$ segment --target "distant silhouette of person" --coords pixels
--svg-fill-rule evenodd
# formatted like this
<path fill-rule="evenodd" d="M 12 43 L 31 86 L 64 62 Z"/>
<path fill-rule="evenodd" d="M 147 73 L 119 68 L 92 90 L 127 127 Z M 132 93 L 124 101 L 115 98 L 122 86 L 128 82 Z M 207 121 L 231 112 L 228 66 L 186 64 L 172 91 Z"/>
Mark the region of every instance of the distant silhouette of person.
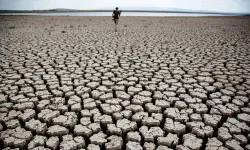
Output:
<path fill-rule="evenodd" d="M 117 29 L 119 18 L 121 13 L 122 12 L 118 10 L 118 8 L 117 6 L 115 11 L 114 9 L 112 16 L 115 24 L 115 30 L 117 33 Z"/>

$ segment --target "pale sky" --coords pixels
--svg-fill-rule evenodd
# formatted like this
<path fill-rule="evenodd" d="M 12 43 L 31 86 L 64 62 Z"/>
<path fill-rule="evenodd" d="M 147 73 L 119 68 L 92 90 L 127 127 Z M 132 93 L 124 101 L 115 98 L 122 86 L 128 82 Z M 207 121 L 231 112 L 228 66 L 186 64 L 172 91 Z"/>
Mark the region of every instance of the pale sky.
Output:
<path fill-rule="evenodd" d="M 189 9 L 198 10 L 219 11 L 223 12 L 246 13 L 250 13 L 250 0 L 0 0 L 0 10 L 33 10 L 52 9 L 57 8 L 80 9 L 86 10 L 91 9 L 97 9 L 109 7 L 115 7 L 117 6 L 121 8 L 124 7 L 160 7 L 164 8 L 169 7 L 176 8 Z"/>

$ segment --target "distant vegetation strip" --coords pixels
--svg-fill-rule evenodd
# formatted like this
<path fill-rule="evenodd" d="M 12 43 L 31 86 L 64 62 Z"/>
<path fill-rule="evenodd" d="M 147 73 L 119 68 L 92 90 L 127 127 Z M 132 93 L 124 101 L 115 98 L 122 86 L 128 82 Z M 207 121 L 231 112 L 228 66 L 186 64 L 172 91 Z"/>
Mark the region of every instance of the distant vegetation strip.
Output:
<path fill-rule="evenodd" d="M 111 12 L 114 10 L 61 10 L 54 9 L 50 10 L 0 10 L 0 13 L 60 13 L 81 12 Z M 122 12 L 139 12 L 162 13 L 184 13 L 201 14 L 222 14 L 231 15 L 235 15 L 235 13 L 229 13 L 213 12 L 200 12 L 178 11 L 169 11 L 159 10 L 155 11 L 149 10 L 122 10 Z"/>

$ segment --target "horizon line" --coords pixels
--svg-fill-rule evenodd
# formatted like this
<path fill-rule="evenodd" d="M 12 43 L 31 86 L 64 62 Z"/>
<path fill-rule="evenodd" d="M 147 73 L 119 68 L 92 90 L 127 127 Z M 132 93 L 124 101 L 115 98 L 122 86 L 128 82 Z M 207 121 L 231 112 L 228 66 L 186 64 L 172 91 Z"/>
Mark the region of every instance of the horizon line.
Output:
<path fill-rule="evenodd" d="M 74 9 L 59 8 L 55 8 L 53 9 L 35 10 L 0 10 L 0 13 L 6 13 L 4 12 L 13 13 L 30 13 L 32 11 L 36 11 L 38 14 L 39 12 L 41 13 L 45 12 L 50 13 L 65 12 L 112 12 L 113 10 L 96 9 L 88 10 Z M 240 13 L 242 12 L 233 13 L 235 12 L 225 12 L 207 11 L 174 11 L 168 10 L 170 11 L 164 10 L 121 10 L 124 12 L 144 12 L 161 13 L 188 13 L 211 14 L 224 14 L 233 15 L 237 14 L 246 15 L 250 14 L 250 12 Z M 64 11 L 63 9 L 65 9 Z"/>

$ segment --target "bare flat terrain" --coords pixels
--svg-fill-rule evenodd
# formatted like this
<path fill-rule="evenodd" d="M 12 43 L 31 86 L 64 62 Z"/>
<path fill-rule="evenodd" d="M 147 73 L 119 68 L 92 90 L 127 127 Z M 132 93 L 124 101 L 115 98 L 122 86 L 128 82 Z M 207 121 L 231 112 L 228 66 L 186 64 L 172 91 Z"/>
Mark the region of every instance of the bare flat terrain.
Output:
<path fill-rule="evenodd" d="M 111 17 L 47 17 L 25 16 L 0 16 L 0 145 L 0 149 L 50 149 L 55 150 L 59 149 L 72 150 L 80 149 L 95 150 L 118 150 L 122 149 L 131 150 L 197 150 L 201 149 L 212 150 L 250 150 L 250 17 L 244 17 L 122 17 L 119 23 L 118 32 L 114 32 L 114 25 Z"/>

